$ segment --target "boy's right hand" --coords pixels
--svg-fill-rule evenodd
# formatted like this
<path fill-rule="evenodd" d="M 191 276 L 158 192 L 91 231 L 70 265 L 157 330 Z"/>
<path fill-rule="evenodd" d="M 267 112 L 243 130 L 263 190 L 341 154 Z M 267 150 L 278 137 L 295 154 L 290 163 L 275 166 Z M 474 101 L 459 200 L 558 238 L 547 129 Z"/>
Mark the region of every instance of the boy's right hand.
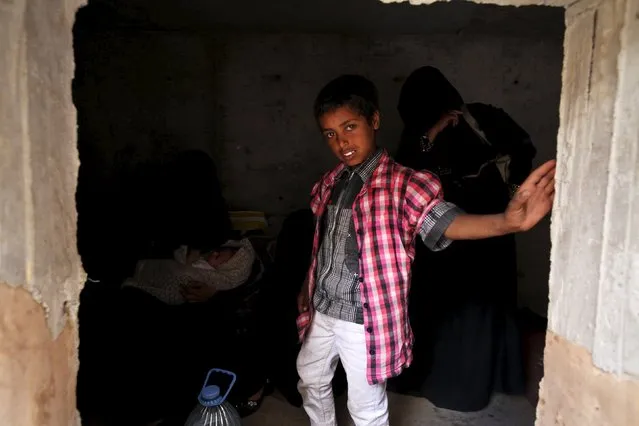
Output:
<path fill-rule="evenodd" d="M 297 302 L 298 310 L 300 314 L 307 312 L 309 308 L 309 297 L 308 284 L 308 280 L 305 280 L 301 290 L 297 298 Z"/>

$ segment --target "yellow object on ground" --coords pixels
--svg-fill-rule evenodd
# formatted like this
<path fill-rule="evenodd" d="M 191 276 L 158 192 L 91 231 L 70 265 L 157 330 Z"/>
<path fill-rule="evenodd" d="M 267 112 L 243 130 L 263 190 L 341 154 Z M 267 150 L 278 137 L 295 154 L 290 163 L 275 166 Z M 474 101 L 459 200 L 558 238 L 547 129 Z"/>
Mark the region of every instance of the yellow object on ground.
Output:
<path fill-rule="evenodd" d="M 231 211 L 230 216 L 233 230 L 244 233 L 252 231 L 265 231 L 268 227 L 268 223 L 264 212 L 254 211 Z"/>

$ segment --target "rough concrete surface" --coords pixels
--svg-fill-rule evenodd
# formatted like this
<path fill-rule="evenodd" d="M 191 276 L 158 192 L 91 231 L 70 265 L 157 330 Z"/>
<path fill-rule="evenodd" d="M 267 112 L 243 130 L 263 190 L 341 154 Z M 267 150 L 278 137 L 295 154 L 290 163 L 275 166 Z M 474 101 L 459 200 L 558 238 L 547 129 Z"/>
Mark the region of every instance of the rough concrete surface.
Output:
<path fill-rule="evenodd" d="M 473 2 L 483 4 L 492 4 L 502 6 L 528 6 L 535 5 L 540 6 L 563 7 L 576 3 L 576 0 L 473 0 Z M 412 5 L 427 5 L 444 1 L 454 1 L 452 0 L 378 0 L 386 4 L 408 2 Z"/>
<path fill-rule="evenodd" d="M 615 103 L 611 158 L 609 165 L 610 176 L 607 194 L 599 294 L 602 300 L 598 310 L 596 336 L 593 357 L 597 366 L 611 372 L 629 375 L 639 379 L 639 90 L 639 0 L 632 0 L 625 2 L 616 2 L 617 12 L 622 18 L 616 20 L 623 28 L 619 42 L 621 51 L 615 64 L 619 70 L 617 97 Z"/>
<path fill-rule="evenodd" d="M 62 330 L 66 322 L 65 306 L 77 302 L 83 274 L 76 247 L 76 224 L 75 193 L 78 163 L 76 145 L 75 110 L 72 104 L 70 87 L 73 71 L 71 28 L 79 1 L 18 0 L 0 3 L 0 58 L 0 150 L 0 198 L 2 205 L 0 212 L 0 280 L 10 285 L 26 287 L 45 309 L 49 325 L 54 337 Z"/>
<path fill-rule="evenodd" d="M 588 350 L 549 332 L 547 338 L 545 353 L 545 376 L 541 385 L 541 392 L 537 412 L 537 425 L 582 426 L 588 425 L 599 426 L 633 426 L 639 424 L 639 381 L 623 379 L 611 374 L 603 372 L 593 365 L 591 356 Z"/>
<path fill-rule="evenodd" d="M 627 426 L 639 424 L 639 234 L 639 151 L 637 147 L 639 116 L 639 0 L 592 1 L 588 0 L 570 8 L 566 13 L 567 24 L 559 138 L 557 193 L 553 215 L 550 293 L 550 320 L 545 357 L 545 372 L 537 414 L 537 425 L 583 426 Z"/>
<path fill-rule="evenodd" d="M 636 13 L 639 8 L 639 0 L 609 0 L 576 5 L 567 11 L 560 131 L 558 141 L 558 162 L 557 193 L 553 215 L 550 290 L 550 330 L 591 351 L 596 365 L 606 371 L 618 374 L 633 374 L 637 377 L 639 338 L 639 282 L 636 259 L 639 253 L 632 239 L 634 219 L 639 211 L 636 184 L 639 161 L 637 146 L 639 69 L 637 63 L 638 42 Z M 586 36 L 590 37 L 591 43 L 583 43 Z"/>
<path fill-rule="evenodd" d="M 10 426 L 71 426 L 76 423 L 75 396 L 75 378 L 77 367 L 77 335 L 74 310 L 82 282 L 82 271 L 75 244 L 76 216 L 74 199 L 78 164 L 75 131 L 75 110 L 71 102 L 70 84 L 73 71 L 71 27 L 79 0 L 11 0 L 0 2 L 0 138 L 0 424 Z"/>
<path fill-rule="evenodd" d="M 595 56 L 600 47 L 591 40 L 597 32 L 596 11 L 590 9 L 568 20 L 564 44 L 564 64 L 562 80 L 562 99 L 560 109 L 560 127 L 558 137 L 558 162 L 556 192 L 551 238 L 553 242 L 551 257 L 549 325 L 551 330 L 589 349 L 593 347 L 596 307 L 597 307 L 603 219 L 608 173 L 606 167 L 601 167 L 608 160 L 612 133 L 610 123 L 611 109 L 617 72 L 605 75 L 606 80 L 602 81 L 613 93 L 601 93 L 597 103 L 591 102 L 593 73 L 601 80 L 598 69 L 605 64 L 600 56 Z M 595 140 L 592 135 L 591 121 L 596 121 L 604 127 L 596 132 L 607 131 L 607 135 Z M 610 51 L 607 56 L 616 58 L 616 51 Z M 569 214 L 587 210 L 588 214 Z M 588 37 L 592 42 L 583 43 L 584 37 Z M 573 302 L 578 294 L 579 304 Z"/>
<path fill-rule="evenodd" d="M 53 339 L 47 324 L 43 307 L 34 300 L 29 292 L 24 289 L 12 287 L 0 282 L 0 423 L 4 426 L 73 426 L 77 422 L 75 406 L 75 378 L 77 363 L 77 331 L 72 320 L 67 322 L 57 337 Z"/>

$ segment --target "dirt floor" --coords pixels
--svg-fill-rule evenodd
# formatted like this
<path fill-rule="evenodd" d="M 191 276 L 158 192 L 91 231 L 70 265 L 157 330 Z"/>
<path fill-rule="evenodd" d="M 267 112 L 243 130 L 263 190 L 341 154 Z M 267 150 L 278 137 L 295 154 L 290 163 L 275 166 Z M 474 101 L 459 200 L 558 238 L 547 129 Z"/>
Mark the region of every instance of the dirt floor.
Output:
<path fill-rule="evenodd" d="M 481 412 L 471 413 L 460 413 L 436 408 L 425 399 L 405 396 L 390 393 L 391 425 L 396 426 L 533 426 L 535 417 L 535 409 L 526 398 L 500 395 L 495 396 L 490 406 Z M 258 413 L 245 419 L 242 426 L 308 426 L 308 420 L 303 410 L 296 408 L 286 402 L 276 394 L 265 399 L 264 403 Z M 345 406 L 345 398 L 341 398 L 338 402 L 338 416 L 340 426 L 352 425 Z"/>

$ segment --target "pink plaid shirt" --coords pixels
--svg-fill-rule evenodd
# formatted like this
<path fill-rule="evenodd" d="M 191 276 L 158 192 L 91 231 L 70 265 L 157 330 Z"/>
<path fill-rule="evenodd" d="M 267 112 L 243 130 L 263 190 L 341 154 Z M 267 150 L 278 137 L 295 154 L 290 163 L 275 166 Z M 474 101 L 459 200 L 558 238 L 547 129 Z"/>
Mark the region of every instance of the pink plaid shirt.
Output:
<path fill-rule="evenodd" d="M 411 274 L 411 265 L 415 251 L 415 241 L 425 220 L 438 204 L 444 204 L 441 184 L 435 176 L 426 172 L 418 172 L 397 164 L 384 152 L 376 169 L 370 179 L 355 199 L 353 206 L 353 217 L 360 255 L 360 288 L 362 305 L 364 310 L 364 325 L 367 335 L 367 379 L 370 384 L 377 384 L 397 375 L 412 362 L 413 336 L 408 317 L 408 298 Z M 341 163 L 315 184 L 312 193 L 311 207 L 316 218 L 322 217 L 329 202 L 335 179 L 345 166 Z M 309 301 L 313 300 L 316 276 L 317 256 L 321 240 L 320 229 L 321 220 L 316 220 L 312 261 L 308 276 L 309 284 Z M 303 340 L 313 318 L 313 306 L 310 302 L 309 310 L 299 316 L 297 322 L 300 339 Z"/>

